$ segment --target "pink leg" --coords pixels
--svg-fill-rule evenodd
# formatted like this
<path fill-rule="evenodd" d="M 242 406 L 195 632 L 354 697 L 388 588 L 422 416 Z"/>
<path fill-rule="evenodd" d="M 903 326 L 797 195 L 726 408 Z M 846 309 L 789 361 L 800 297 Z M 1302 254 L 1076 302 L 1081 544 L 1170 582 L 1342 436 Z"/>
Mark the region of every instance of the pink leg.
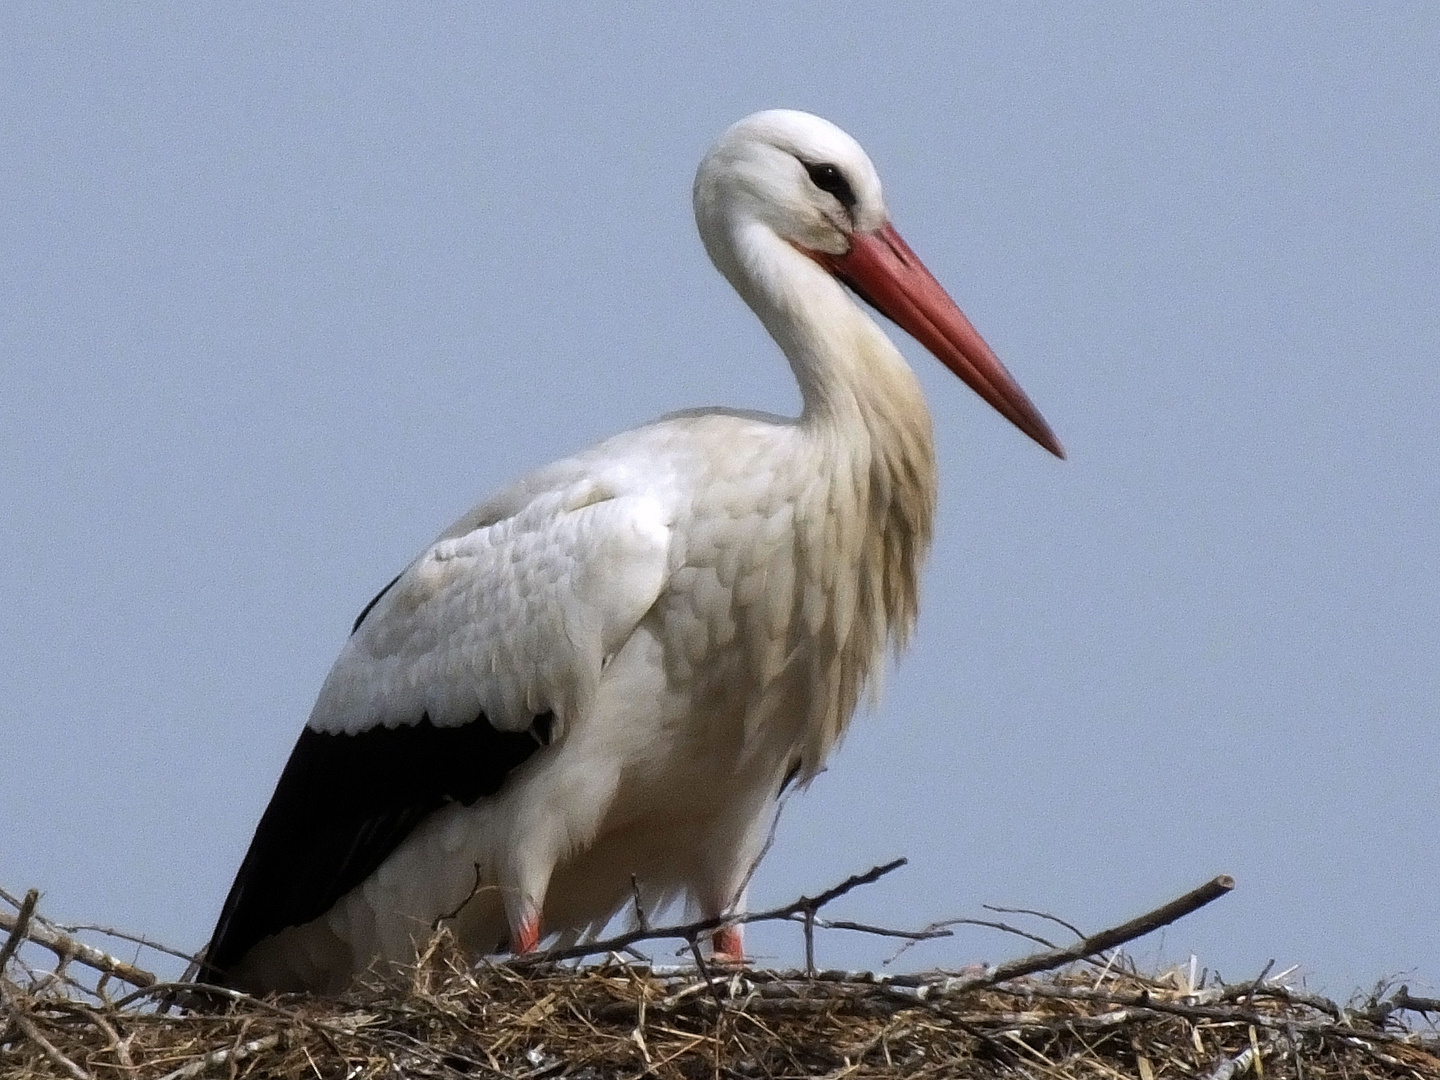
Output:
<path fill-rule="evenodd" d="M 721 928 L 712 935 L 712 960 L 717 964 L 727 965 L 744 966 L 743 930 L 740 925 Z"/>
<path fill-rule="evenodd" d="M 538 914 L 525 917 L 514 931 L 512 942 L 512 952 L 518 955 L 534 952 L 538 948 L 540 937 L 540 922 Z"/>

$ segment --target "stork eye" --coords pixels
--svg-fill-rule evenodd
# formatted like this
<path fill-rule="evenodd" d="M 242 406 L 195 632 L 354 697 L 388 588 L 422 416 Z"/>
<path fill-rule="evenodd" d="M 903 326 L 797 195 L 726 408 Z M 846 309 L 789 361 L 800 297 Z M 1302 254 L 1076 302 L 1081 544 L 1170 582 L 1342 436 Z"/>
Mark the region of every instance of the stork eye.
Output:
<path fill-rule="evenodd" d="M 856 197 L 848 181 L 835 165 L 826 163 L 811 164 L 804 162 L 804 167 L 815 186 L 831 194 L 848 210 L 853 209 L 857 201 Z"/>

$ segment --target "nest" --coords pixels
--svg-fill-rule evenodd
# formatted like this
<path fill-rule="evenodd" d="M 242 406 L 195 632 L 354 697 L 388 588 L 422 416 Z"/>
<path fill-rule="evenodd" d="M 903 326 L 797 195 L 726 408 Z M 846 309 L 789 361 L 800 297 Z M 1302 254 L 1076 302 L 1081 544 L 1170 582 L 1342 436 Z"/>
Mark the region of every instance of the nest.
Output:
<path fill-rule="evenodd" d="M 202 1076 L 299 1078 L 633 1078 L 926 1077 L 1111 1078 L 1232 1080 L 1252 1073 L 1309 1080 L 1389 1078 L 1440 1080 L 1440 1035 L 1433 1026 L 1403 1022 L 1440 1011 L 1440 1001 L 1413 997 L 1406 989 L 1343 1006 L 1268 976 L 1228 986 L 1189 966 L 1143 976 L 1119 952 L 1087 951 L 1096 940 L 1123 933 L 1217 889 L 1213 883 L 1123 926 L 984 971 L 901 975 L 824 971 L 720 970 L 706 963 L 695 943 L 714 921 L 633 934 L 583 949 L 588 963 L 542 958 L 473 964 L 458 951 L 443 926 L 413 968 L 367 979 L 335 999 L 297 994 L 260 999 L 228 990 L 161 981 L 34 914 L 34 893 L 0 916 L 7 938 L 0 952 L 0 1077 L 115 1077 L 181 1080 Z M 665 967 L 619 952 L 638 941 L 668 937 L 689 942 L 695 965 Z M 749 919 L 784 917 L 803 924 L 809 946 L 820 920 L 817 911 L 840 888 Z M 39 948 L 59 961 L 40 968 L 23 957 Z M 911 939 L 945 932 L 936 926 L 912 933 L 862 928 Z"/>

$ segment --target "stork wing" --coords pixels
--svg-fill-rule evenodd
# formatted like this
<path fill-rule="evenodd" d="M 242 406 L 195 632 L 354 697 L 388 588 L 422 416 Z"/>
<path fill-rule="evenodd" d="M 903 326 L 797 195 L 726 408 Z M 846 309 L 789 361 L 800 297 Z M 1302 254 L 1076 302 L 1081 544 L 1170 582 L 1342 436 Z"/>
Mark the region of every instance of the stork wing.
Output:
<path fill-rule="evenodd" d="M 366 608 L 331 671 L 256 831 L 212 936 L 202 977 L 217 980 L 263 938 L 318 917 L 372 873 L 424 818 L 451 801 L 469 805 L 499 790 L 508 774 L 586 713 L 606 659 L 621 647 L 662 589 L 668 573 L 670 526 L 656 499 L 614 495 L 596 484 L 584 483 L 540 496 L 511 518 L 435 543 Z"/>

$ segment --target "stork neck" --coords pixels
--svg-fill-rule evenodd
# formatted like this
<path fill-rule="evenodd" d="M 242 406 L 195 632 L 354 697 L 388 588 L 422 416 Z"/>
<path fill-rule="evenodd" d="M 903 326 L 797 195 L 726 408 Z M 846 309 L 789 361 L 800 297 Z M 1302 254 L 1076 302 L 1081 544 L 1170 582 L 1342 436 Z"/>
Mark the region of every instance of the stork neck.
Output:
<path fill-rule="evenodd" d="M 816 742 L 803 760 L 818 762 L 844 728 L 870 675 L 879 667 L 887 641 L 901 648 L 914 628 L 917 613 L 919 571 L 932 536 L 936 494 L 935 460 L 930 418 L 916 378 L 891 341 L 829 273 L 767 229 L 759 228 L 748 246 L 735 247 L 744 261 L 716 261 L 783 349 L 800 384 L 804 405 L 799 426 L 812 451 L 803 487 L 809 501 L 797 507 L 796 567 L 812 586 L 803 595 L 823 597 L 828 609 L 811 611 L 816 635 L 830 635 L 830 653 L 820 649 L 810 701 L 809 728 Z"/>
<path fill-rule="evenodd" d="M 802 422 L 817 426 L 884 425 L 920 421 L 928 431 L 929 417 L 917 379 L 893 344 L 836 278 L 769 229 L 757 223 L 736 237 L 739 259 L 715 261 L 785 353 L 799 385 L 803 402 Z"/>

